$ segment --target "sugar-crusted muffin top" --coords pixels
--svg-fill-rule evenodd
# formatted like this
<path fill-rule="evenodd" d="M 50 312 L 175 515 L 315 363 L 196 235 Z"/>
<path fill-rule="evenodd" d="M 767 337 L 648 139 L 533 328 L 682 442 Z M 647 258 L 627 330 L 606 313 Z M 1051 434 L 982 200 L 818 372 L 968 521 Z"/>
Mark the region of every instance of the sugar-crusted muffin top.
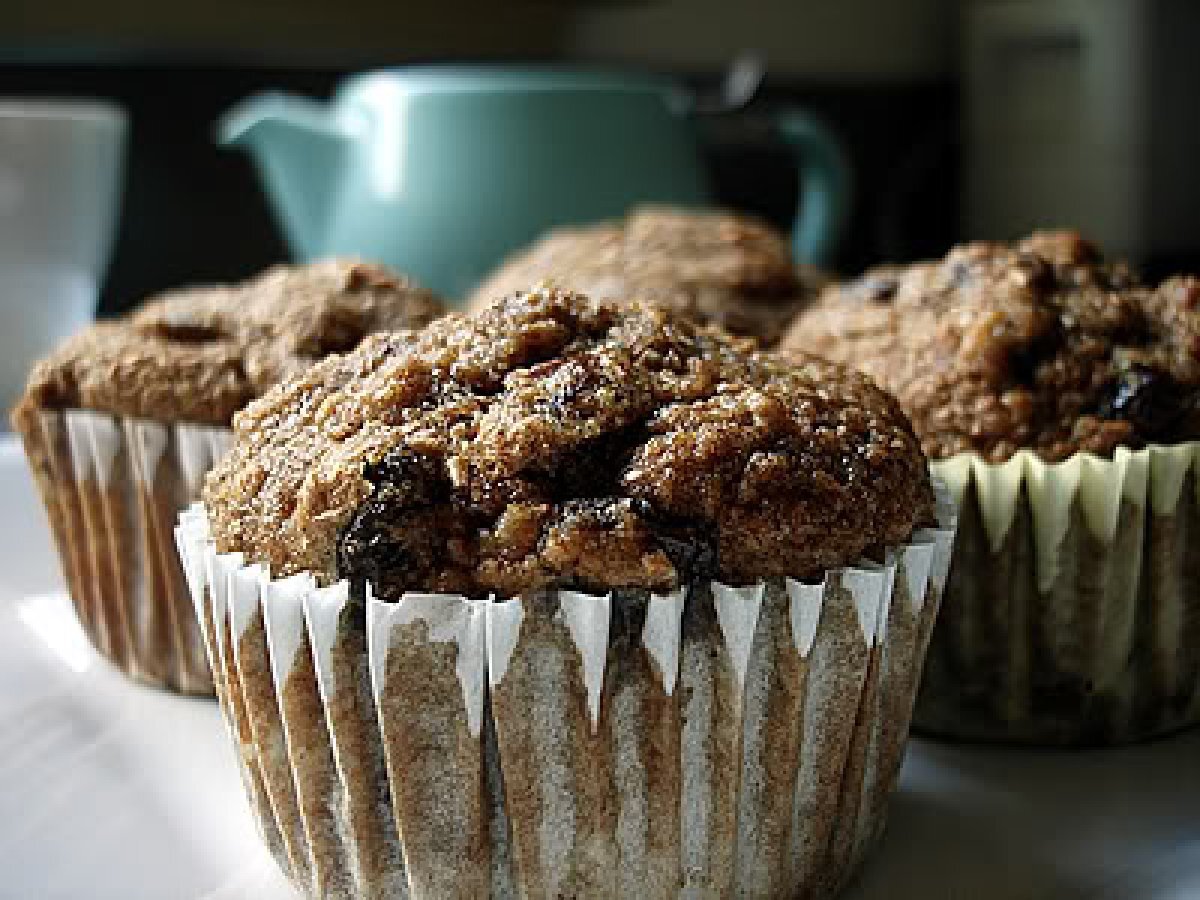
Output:
<path fill-rule="evenodd" d="M 444 310 L 434 294 L 377 265 L 340 259 L 298 266 L 278 266 L 238 285 L 185 288 L 160 295 L 121 319 L 98 322 L 68 340 L 34 368 L 16 415 L 27 415 L 43 408 L 82 408 L 156 420 L 228 425 L 235 411 L 279 381 L 298 372 L 330 353 L 351 350 L 367 333 L 424 326 Z"/>
<path fill-rule="evenodd" d="M 734 334 L 756 338 L 763 346 L 774 346 L 799 308 L 814 296 L 812 271 L 794 268 L 786 240 L 767 225 L 751 217 L 718 211 L 696 211 L 648 205 L 634 210 L 624 221 L 587 227 L 555 229 L 503 264 L 473 292 L 468 308 L 479 309 L 518 290 L 526 290 L 546 280 L 599 299 L 634 300 L 667 308 L 700 323 L 717 323 Z"/>
<path fill-rule="evenodd" d="M 894 400 L 846 368 L 809 358 L 792 365 L 715 329 L 702 328 L 660 309 L 590 300 L 577 294 L 546 287 L 508 297 L 472 316 L 451 314 L 414 335 L 374 335 L 349 354 L 329 358 L 268 393 L 236 416 L 233 452 L 209 475 L 204 496 L 218 549 L 268 564 L 275 576 L 310 570 L 324 583 L 345 577 L 391 600 L 407 590 L 508 595 L 550 587 L 671 589 L 690 580 L 714 576 L 735 584 L 777 575 L 807 578 L 908 538 L 915 526 L 932 522 L 933 493 L 919 444 Z"/>
<path fill-rule="evenodd" d="M 817 353 L 858 367 L 899 398 L 931 459 L 972 451 L 996 463 L 1027 447 L 1052 462 L 1083 451 L 1109 456 L 1116 447 L 1174 443 L 1200 438 L 1200 278 L 1175 277 L 1155 287 L 1144 285 L 1126 265 L 1105 260 L 1096 247 L 1072 232 L 1036 233 L 1014 246 L 980 242 L 955 248 L 943 260 L 904 267 L 883 267 L 825 293 L 819 303 L 797 320 L 782 344 L 785 352 Z"/>

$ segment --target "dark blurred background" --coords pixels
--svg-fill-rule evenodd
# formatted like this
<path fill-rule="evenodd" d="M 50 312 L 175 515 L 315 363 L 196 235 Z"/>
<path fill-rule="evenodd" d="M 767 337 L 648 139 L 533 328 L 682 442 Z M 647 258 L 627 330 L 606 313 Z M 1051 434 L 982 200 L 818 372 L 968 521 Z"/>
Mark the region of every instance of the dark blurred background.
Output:
<path fill-rule="evenodd" d="M 792 218 L 795 177 L 790 156 L 765 126 L 767 111 L 784 102 L 799 102 L 824 119 L 840 136 L 854 167 L 855 207 L 835 268 L 848 274 L 880 260 L 904 260 L 938 254 L 963 236 L 1013 237 L 1029 222 L 1089 225 L 1060 218 L 1088 215 L 1098 236 L 1154 268 L 1197 267 L 1196 177 L 1189 164 L 1200 152 L 1191 100 L 1196 86 L 1193 47 L 1200 3 L 1184 0 L 1097 0 L 1091 3 L 884 0 L 809 2 L 646 0 L 627 2 L 540 0 L 383 3 L 375 0 L 178 4 L 133 0 L 112 4 L 18 1 L 0 26 L 0 95 L 108 97 L 126 105 L 132 117 L 122 224 L 101 307 L 110 313 L 168 285 L 239 278 L 285 256 L 284 247 L 247 156 L 214 144 L 212 127 L 219 114 L 246 94 L 272 87 L 325 98 L 346 73 L 368 68 L 439 61 L 575 61 L 625 64 L 671 72 L 699 86 L 715 85 L 737 50 L 760 50 L 770 63 L 766 85 L 748 112 L 706 126 L 702 142 L 720 202 L 760 213 L 784 228 Z M 1013 203 L 1024 178 L 1052 200 L 1067 173 L 1071 189 L 1044 209 Z M 1159 144 L 1172 148 L 1183 183 L 1169 166 L 1150 164 Z M 1100 148 L 1091 137 L 1102 109 L 1114 147 Z M 1101 185 L 1113 201 L 1088 213 Z M 1175 56 L 1163 57 L 1156 42 L 1173 42 Z"/>

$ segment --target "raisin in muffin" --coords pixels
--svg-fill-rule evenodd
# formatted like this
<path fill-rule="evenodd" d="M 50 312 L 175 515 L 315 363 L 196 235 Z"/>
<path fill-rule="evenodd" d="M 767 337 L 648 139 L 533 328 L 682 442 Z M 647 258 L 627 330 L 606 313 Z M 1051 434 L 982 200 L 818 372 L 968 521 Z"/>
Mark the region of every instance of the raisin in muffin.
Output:
<path fill-rule="evenodd" d="M 203 473 L 226 444 L 232 415 L 252 398 L 328 354 L 351 349 L 369 332 L 421 327 L 443 310 L 433 294 L 377 266 L 338 260 L 303 266 L 274 268 L 242 284 L 182 289 L 154 298 L 122 319 L 95 323 L 35 365 L 24 394 L 13 415 L 50 518 L 72 598 L 89 635 L 100 650 L 138 680 L 193 693 L 212 693 L 211 681 L 170 537 L 176 513 L 197 497 Z"/>
<path fill-rule="evenodd" d="M 258 723 L 239 735 L 250 795 L 277 858 L 299 887 L 313 896 L 376 896 L 383 886 L 427 896 L 675 896 L 710 885 L 738 883 L 753 897 L 825 896 L 841 885 L 877 836 L 901 757 L 922 657 L 948 561 L 949 537 L 916 437 L 894 401 L 858 374 L 814 358 L 792 365 L 727 334 L 634 302 L 608 303 L 545 287 L 511 295 L 471 316 L 447 315 L 413 338 L 380 335 L 278 387 L 236 415 L 232 451 L 207 477 L 203 505 L 184 515 L 177 535 L 216 660 L 236 649 L 242 664 L 219 687 L 227 715 Z"/>
<path fill-rule="evenodd" d="M 962 736 L 1061 743 L 1118 741 L 1158 733 L 1200 720 L 1200 667 L 1190 661 L 1200 636 L 1200 600 L 1188 538 L 1195 514 L 1194 443 L 1200 436 L 1200 278 L 1178 277 L 1148 286 L 1126 264 L 1106 260 L 1096 247 L 1072 232 L 1037 233 L 1013 246 L 981 242 L 954 249 L 942 261 L 879 269 L 828 292 L 794 324 L 783 344 L 785 352 L 814 352 L 855 365 L 900 399 L 938 472 L 955 486 L 964 505 L 960 547 L 942 623 L 935 638 L 918 721 L 932 729 Z"/>
<path fill-rule="evenodd" d="M 697 322 L 718 324 L 733 334 L 756 338 L 762 346 L 774 346 L 797 311 L 814 295 L 813 285 L 823 280 L 814 269 L 794 267 L 786 240 L 765 224 L 753 218 L 726 212 L 696 211 L 654 206 L 634 209 L 623 222 L 554 230 L 503 264 L 476 289 L 468 305 L 473 309 L 482 309 L 498 297 L 529 288 L 546 279 L 601 299 L 633 299 L 667 308 Z"/>

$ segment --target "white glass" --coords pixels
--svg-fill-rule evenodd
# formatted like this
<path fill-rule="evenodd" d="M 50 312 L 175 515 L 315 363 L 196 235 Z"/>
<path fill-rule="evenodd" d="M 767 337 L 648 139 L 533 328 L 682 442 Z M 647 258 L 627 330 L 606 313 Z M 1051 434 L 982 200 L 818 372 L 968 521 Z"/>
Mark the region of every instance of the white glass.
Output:
<path fill-rule="evenodd" d="M 0 99 L 0 403 L 5 414 L 19 395 L 31 364 L 66 336 L 81 328 L 94 317 L 99 287 L 108 264 L 119 216 L 127 117 L 121 107 L 101 101 Z"/>

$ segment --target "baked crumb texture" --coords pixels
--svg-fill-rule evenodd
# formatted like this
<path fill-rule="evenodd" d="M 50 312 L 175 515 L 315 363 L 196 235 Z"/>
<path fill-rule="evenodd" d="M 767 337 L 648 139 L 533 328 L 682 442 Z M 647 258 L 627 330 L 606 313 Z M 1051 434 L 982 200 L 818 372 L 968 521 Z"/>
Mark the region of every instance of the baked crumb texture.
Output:
<path fill-rule="evenodd" d="M 430 292 L 377 265 L 344 260 L 331 260 L 308 265 L 275 267 L 239 285 L 195 287 L 172 291 L 152 299 L 123 319 L 96 323 L 71 339 L 35 367 L 14 416 L 28 416 L 40 409 L 78 408 L 167 422 L 227 425 L 235 411 L 279 381 L 301 371 L 317 359 L 353 348 L 368 332 L 421 327 L 444 311 L 440 301 Z"/>
<path fill-rule="evenodd" d="M 715 577 L 734 585 L 782 574 L 804 580 L 906 540 L 915 528 L 933 521 L 933 492 L 919 444 L 894 400 L 848 369 L 809 357 L 790 364 L 717 330 L 700 327 L 660 309 L 596 301 L 555 287 L 510 295 L 473 316 L 448 315 L 416 335 L 373 335 L 347 355 L 332 357 L 273 390 L 235 417 L 234 450 L 209 476 L 204 496 L 218 549 L 268 564 L 275 576 L 310 570 L 325 584 L 341 578 L 371 585 L 386 600 L 411 590 L 511 596 L 546 587 L 672 589 L 694 579 Z"/>
<path fill-rule="evenodd" d="M 785 352 L 815 353 L 858 367 L 899 398 L 931 459 L 972 451 L 991 462 L 1007 461 L 1019 448 L 1030 448 L 1046 461 L 1059 461 L 1081 451 L 1110 457 L 1115 448 L 1177 443 L 1200 438 L 1200 278 L 1174 277 L 1156 286 L 1145 285 L 1126 265 L 1105 260 L 1096 247 L 1071 231 L 1036 233 L 1017 244 L 975 243 L 955 248 L 943 260 L 904 267 L 886 266 L 824 293 L 820 301 L 796 321 L 783 342 Z"/>
<path fill-rule="evenodd" d="M 667 308 L 696 322 L 718 324 L 732 333 L 757 339 L 763 346 L 774 346 L 799 308 L 814 297 L 823 276 L 809 267 L 794 267 L 786 239 L 760 220 L 730 213 L 652 206 L 636 208 L 623 222 L 554 230 L 506 262 L 477 288 L 470 301 L 470 309 L 482 309 L 500 297 L 531 288 L 546 279 L 598 299 L 635 300 Z"/>

